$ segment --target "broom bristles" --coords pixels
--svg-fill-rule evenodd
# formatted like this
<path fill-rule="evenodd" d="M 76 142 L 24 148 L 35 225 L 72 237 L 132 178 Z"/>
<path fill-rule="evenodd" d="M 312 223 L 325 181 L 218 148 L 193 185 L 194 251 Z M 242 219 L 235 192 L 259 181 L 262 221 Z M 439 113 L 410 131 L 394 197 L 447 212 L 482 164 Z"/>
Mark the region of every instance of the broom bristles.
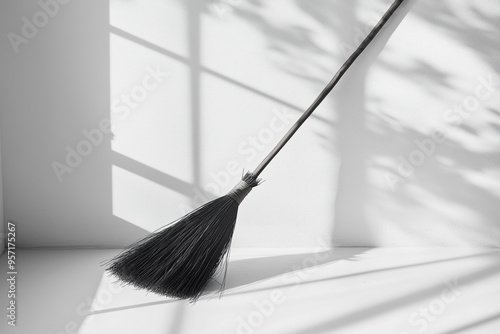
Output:
<path fill-rule="evenodd" d="M 211 278 L 224 263 L 229 250 L 236 221 L 239 204 L 252 188 L 258 185 L 260 180 L 248 172 L 239 184 L 228 194 L 205 204 L 158 231 L 154 232 L 128 247 L 109 262 L 106 270 L 125 283 L 143 289 L 162 295 L 194 301 L 200 297 Z M 224 287 L 225 273 L 220 286 L 220 292 Z"/>

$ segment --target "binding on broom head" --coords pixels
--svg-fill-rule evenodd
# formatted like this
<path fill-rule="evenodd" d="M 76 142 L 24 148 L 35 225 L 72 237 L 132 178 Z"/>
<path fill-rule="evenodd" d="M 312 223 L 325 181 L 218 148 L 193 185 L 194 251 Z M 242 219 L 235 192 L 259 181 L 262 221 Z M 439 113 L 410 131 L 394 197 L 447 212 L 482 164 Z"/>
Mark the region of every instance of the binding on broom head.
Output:
<path fill-rule="evenodd" d="M 214 274 L 221 265 L 229 250 L 235 225 L 239 205 L 252 188 L 258 185 L 260 180 L 248 172 L 236 187 L 227 194 L 205 204 L 165 227 L 151 234 L 131 245 L 110 261 L 107 270 L 122 281 L 133 286 L 166 296 L 185 299 L 197 300 Z M 220 289 L 224 289 L 224 274 Z"/>

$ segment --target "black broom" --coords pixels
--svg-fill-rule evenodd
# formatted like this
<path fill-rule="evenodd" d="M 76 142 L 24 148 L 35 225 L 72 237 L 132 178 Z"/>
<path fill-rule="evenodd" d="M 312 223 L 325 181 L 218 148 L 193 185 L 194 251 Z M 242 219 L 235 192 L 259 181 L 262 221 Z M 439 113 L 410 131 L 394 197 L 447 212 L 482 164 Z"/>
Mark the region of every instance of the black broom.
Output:
<path fill-rule="evenodd" d="M 108 262 L 106 269 L 123 282 L 162 295 L 194 301 L 198 299 L 217 270 L 227 258 L 237 217 L 238 207 L 249 192 L 260 183 L 259 175 L 331 91 L 341 78 L 378 33 L 404 0 L 396 0 L 368 35 L 338 71 L 312 104 L 301 116 L 280 141 L 252 173 L 246 173 L 241 180 L 228 194 L 205 204 L 170 224 L 134 243 Z M 224 289 L 224 276 L 220 291 Z"/>

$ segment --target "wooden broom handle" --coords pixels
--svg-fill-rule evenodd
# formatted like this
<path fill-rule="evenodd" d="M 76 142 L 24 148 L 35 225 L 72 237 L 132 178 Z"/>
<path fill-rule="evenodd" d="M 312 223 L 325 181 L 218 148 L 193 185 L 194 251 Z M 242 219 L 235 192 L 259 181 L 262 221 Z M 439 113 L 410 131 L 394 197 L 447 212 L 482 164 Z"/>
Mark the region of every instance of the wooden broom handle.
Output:
<path fill-rule="evenodd" d="M 369 34 L 346 61 L 310 106 L 301 116 L 273 149 L 255 169 L 252 174 L 255 178 L 259 175 L 290 139 L 300 127 L 308 118 L 332 90 L 354 62 L 370 43 L 397 9 L 403 2 L 405 0 L 396 0 L 385 13 Z"/>

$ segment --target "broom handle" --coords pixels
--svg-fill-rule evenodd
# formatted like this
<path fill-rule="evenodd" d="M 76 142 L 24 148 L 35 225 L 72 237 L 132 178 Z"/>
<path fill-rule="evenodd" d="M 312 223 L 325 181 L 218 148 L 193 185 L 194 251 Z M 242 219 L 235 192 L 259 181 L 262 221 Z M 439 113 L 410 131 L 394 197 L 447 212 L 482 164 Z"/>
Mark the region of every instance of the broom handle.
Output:
<path fill-rule="evenodd" d="M 252 174 L 257 177 L 285 145 L 300 127 L 315 110 L 332 90 L 358 57 L 366 48 L 397 9 L 401 5 L 404 0 L 395 0 L 394 2 L 386 12 L 368 35 L 337 72 L 331 80 L 311 105 L 301 116 L 273 149 L 257 167 Z"/>

